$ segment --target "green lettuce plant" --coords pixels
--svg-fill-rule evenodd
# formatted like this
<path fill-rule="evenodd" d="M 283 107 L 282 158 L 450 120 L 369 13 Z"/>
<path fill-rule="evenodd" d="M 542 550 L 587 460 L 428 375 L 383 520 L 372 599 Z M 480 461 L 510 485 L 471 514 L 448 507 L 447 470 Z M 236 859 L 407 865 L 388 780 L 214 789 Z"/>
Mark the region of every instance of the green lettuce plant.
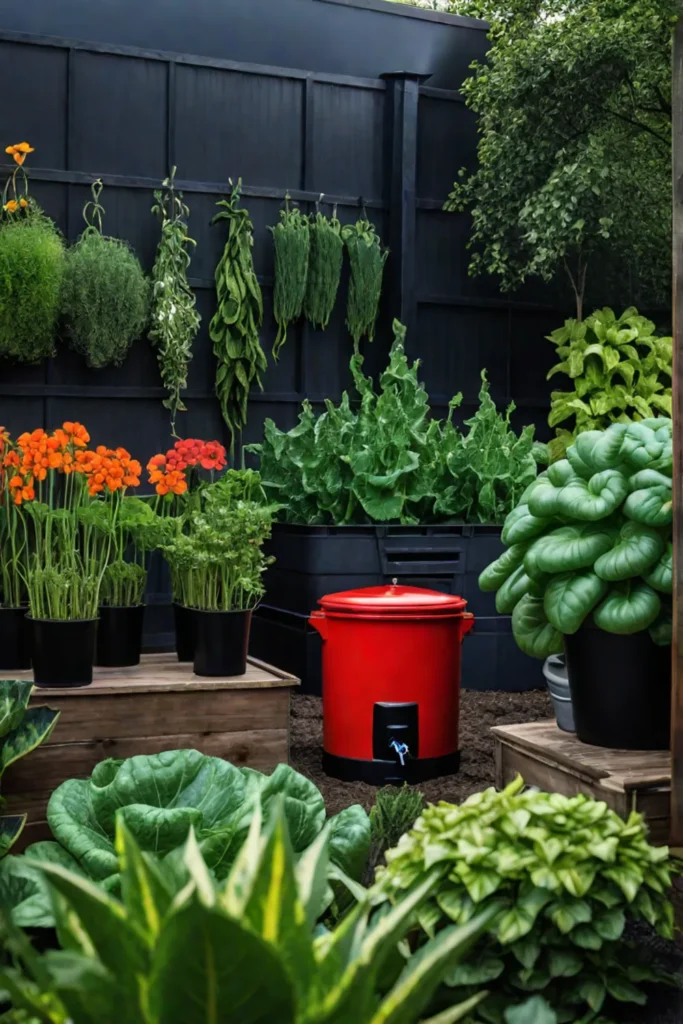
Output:
<path fill-rule="evenodd" d="M 190 749 L 145 756 L 141 755 L 123 761 L 105 760 L 96 766 L 90 779 L 70 779 L 56 789 L 48 803 L 47 820 L 55 840 L 30 845 L 25 856 L 6 858 L 0 871 L 0 895 L 14 908 L 15 921 L 22 926 L 51 927 L 53 917 L 44 880 L 31 864 L 36 860 L 58 864 L 97 883 L 105 891 L 119 893 L 121 881 L 115 841 L 116 816 L 118 812 L 140 847 L 171 866 L 176 863 L 190 827 L 194 828 L 200 848 L 208 866 L 218 879 L 224 879 L 233 863 L 259 803 L 268 819 L 278 798 L 282 800 L 295 854 L 301 854 L 318 836 L 327 823 L 323 797 L 314 784 L 283 763 L 269 776 Z M 330 858 L 339 870 L 353 879 L 362 879 L 370 847 L 370 824 L 366 812 L 356 804 L 329 820 Z"/>
<path fill-rule="evenodd" d="M 574 634 L 591 615 L 594 625 L 613 634 L 630 634 L 649 628 L 654 641 L 662 646 L 671 643 L 672 542 L 672 422 L 663 417 L 632 424 L 617 423 L 604 430 L 581 433 L 567 451 L 567 458 L 553 464 L 529 486 L 505 521 L 502 538 L 508 549 L 480 575 L 479 584 L 483 591 L 497 591 L 496 606 L 500 614 L 512 614 L 512 629 L 522 651 L 539 659 L 562 650 L 564 634 Z"/>
<path fill-rule="evenodd" d="M 572 419 L 574 429 L 558 428 L 549 448 L 552 459 L 563 457 L 567 446 L 583 431 L 606 428 L 612 423 L 653 418 L 658 414 L 671 417 L 672 338 L 655 336 L 655 325 L 630 307 L 618 319 L 609 307 L 597 311 L 584 321 L 569 319 L 548 337 L 556 345 L 560 362 L 549 371 L 548 380 L 556 373 L 564 373 L 573 381 L 574 391 L 552 391 L 549 423 L 552 428 Z"/>
<path fill-rule="evenodd" d="M 392 981 L 386 981 L 397 946 L 412 925 L 413 915 L 438 884 L 438 872 L 429 874 L 386 913 L 376 914 L 368 894 L 334 930 L 313 936 L 323 898 L 330 855 L 327 829 L 297 863 L 286 814 L 280 806 L 264 830 L 257 805 L 249 833 L 227 879 L 217 888 L 192 830 L 181 856 L 187 882 L 180 891 L 159 863 L 136 842 L 121 813 L 117 819 L 116 848 L 121 880 L 121 901 L 104 893 L 88 880 L 55 864 L 42 865 L 49 883 L 62 950 L 38 956 L 26 938 L 0 911 L 0 934 L 12 955 L 13 965 L 0 972 L 0 983 L 17 1011 L 48 1024 L 101 1024 L 118 1021 L 134 1024 L 418 1024 L 450 1024 L 463 1019 L 481 999 L 481 993 L 429 1021 L 422 1016 L 437 986 L 486 928 L 496 909 L 485 910 L 464 926 L 446 928 Z"/>
<path fill-rule="evenodd" d="M 350 360 L 356 393 L 353 400 L 345 392 L 338 407 L 328 400 L 325 411 L 317 417 L 308 401 L 304 401 L 298 424 L 288 432 L 281 432 L 270 419 L 265 422 L 264 443 L 247 447 L 259 455 L 263 487 L 270 499 L 280 504 L 285 522 L 312 525 L 346 525 L 385 521 L 409 524 L 455 521 L 501 523 L 537 472 L 534 427 L 525 427 L 519 436 L 510 428 L 511 404 L 504 417 L 497 412 L 483 373 L 478 413 L 465 423 L 469 431 L 463 435 L 451 419 L 463 396 L 454 396 L 446 420 L 432 418 L 425 386 L 418 381 L 419 360 L 410 365 L 404 351 L 406 329 L 396 320 L 389 364 L 379 380 L 379 391 L 362 372 L 363 358 L 356 355 Z"/>
<path fill-rule="evenodd" d="M 492 904 L 502 903 L 505 909 L 467 960 L 447 974 L 446 981 L 457 1001 L 486 985 L 489 994 L 468 1020 L 490 1024 L 518 1021 L 545 1021 L 557 1024 L 611 1022 L 610 1001 L 643 1004 L 647 1001 L 640 983 L 658 980 L 658 975 L 627 937 L 626 922 L 645 921 L 663 937 L 673 937 L 673 909 L 670 901 L 671 865 L 667 848 L 649 846 L 643 818 L 633 812 L 626 823 L 605 805 L 580 794 L 573 798 L 524 789 L 520 778 L 499 793 L 492 789 L 474 795 L 458 807 L 444 802 L 426 809 L 413 828 L 386 857 L 388 866 L 378 872 L 378 881 L 391 901 L 398 899 L 436 871 L 441 880 L 431 900 L 420 909 L 419 920 L 431 942 L 444 926 L 463 925 Z M 523 1007 L 536 994 L 531 1006 Z"/>
<path fill-rule="evenodd" d="M 59 712 L 43 705 L 28 707 L 33 686 L 32 682 L 17 680 L 0 680 L 0 781 L 7 768 L 39 746 L 51 733 L 59 717 Z M 22 831 L 26 821 L 26 815 L 0 815 L 0 858 L 4 858 Z M 3 802 L 0 796 L 0 809 Z"/>

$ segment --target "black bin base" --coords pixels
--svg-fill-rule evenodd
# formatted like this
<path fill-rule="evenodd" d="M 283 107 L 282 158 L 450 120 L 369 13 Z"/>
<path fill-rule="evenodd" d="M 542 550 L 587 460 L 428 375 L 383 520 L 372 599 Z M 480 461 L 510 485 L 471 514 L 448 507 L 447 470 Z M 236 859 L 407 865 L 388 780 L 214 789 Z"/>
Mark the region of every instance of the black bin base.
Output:
<path fill-rule="evenodd" d="M 378 786 L 390 785 L 417 784 L 433 779 L 454 774 L 460 769 L 460 751 L 439 757 L 408 760 L 403 767 L 398 761 L 378 760 L 362 760 L 342 757 L 323 751 L 323 769 L 327 775 L 345 781 L 359 781 Z"/>

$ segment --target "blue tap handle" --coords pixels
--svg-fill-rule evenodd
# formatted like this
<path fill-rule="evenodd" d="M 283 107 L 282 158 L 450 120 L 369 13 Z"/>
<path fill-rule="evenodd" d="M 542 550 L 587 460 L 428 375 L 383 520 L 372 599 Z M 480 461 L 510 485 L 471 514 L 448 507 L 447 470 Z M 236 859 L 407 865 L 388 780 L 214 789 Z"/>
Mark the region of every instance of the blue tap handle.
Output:
<path fill-rule="evenodd" d="M 391 749 L 395 750 L 399 758 L 401 765 L 405 767 L 405 758 L 409 753 L 409 749 L 407 743 L 399 743 L 396 739 L 392 739 L 390 746 Z"/>

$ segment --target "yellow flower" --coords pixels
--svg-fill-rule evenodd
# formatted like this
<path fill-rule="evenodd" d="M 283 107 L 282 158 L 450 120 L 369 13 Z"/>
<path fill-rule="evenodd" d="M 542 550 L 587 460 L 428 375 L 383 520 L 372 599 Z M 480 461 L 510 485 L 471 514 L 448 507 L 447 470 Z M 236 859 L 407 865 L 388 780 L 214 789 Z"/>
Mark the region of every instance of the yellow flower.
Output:
<path fill-rule="evenodd" d="M 24 162 L 27 154 L 34 152 L 36 150 L 26 141 L 15 144 L 6 147 L 5 152 L 9 155 L 11 155 L 16 163 L 21 166 Z"/>
<path fill-rule="evenodd" d="M 16 200 L 10 200 L 4 205 L 3 209 L 8 212 L 13 213 L 18 209 L 18 204 Z"/>
<path fill-rule="evenodd" d="M 21 208 L 25 208 L 29 205 L 27 200 L 26 199 L 22 197 L 19 201 L 19 205 Z"/>
<path fill-rule="evenodd" d="M 27 154 L 35 151 L 35 149 L 29 145 L 29 143 L 24 141 L 16 145 L 15 149 L 22 153 Z"/>

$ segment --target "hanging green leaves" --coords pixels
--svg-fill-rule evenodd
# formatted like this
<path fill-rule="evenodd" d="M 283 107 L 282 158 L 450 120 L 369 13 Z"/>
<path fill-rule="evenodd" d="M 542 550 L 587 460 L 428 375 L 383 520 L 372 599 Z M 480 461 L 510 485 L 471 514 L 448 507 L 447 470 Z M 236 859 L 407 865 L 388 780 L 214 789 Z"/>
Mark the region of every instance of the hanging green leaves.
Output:
<path fill-rule="evenodd" d="M 285 209 L 280 212 L 280 223 L 268 229 L 273 233 L 275 252 L 274 316 L 279 327 L 273 348 L 273 357 L 277 361 L 281 349 L 286 340 L 288 326 L 302 315 L 307 286 L 309 262 L 310 242 L 309 219 L 297 208 L 290 208 L 288 194 L 285 199 Z"/>
<path fill-rule="evenodd" d="M 375 324 L 378 314 L 384 267 L 388 254 L 388 250 L 383 250 L 379 236 L 374 227 L 366 218 L 362 217 L 353 225 L 346 226 L 342 231 L 342 236 L 347 248 L 350 264 L 350 279 L 347 312 L 347 325 L 354 342 L 354 349 L 358 353 L 361 338 L 366 335 L 371 343 L 374 339 Z"/>
<path fill-rule="evenodd" d="M 181 397 L 181 390 L 187 387 L 188 365 L 192 358 L 192 345 L 202 320 L 196 310 L 196 298 L 188 283 L 187 274 L 191 258 L 188 248 L 197 244 L 189 235 L 186 221 L 190 210 L 183 201 L 183 192 L 176 192 L 174 184 L 175 166 L 169 178 L 165 179 L 160 190 L 154 191 L 155 203 L 151 211 L 161 220 L 161 235 L 152 272 L 153 291 L 150 338 L 158 347 L 157 356 L 163 383 L 170 396 L 162 403 L 171 413 L 171 431 L 175 438 L 177 413 L 187 411 Z"/>
<path fill-rule="evenodd" d="M 93 368 L 122 364 L 132 343 L 143 331 L 148 321 L 150 293 L 149 283 L 135 254 L 125 241 L 102 235 L 104 209 L 100 202 L 102 182 L 98 180 L 91 185 L 92 200 L 84 206 L 83 216 L 87 226 L 77 242 L 67 253 L 62 296 L 62 311 L 73 348 L 84 356 L 89 366 Z"/>
<path fill-rule="evenodd" d="M 310 224 L 310 251 L 308 281 L 304 306 L 305 317 L 313 326 L 325 329 L 329 322 L 336 301 L 342 270 L 344 245 L 341 225 L 335 214 L 330 220 L 319 211 Z"/>
<path fill-rule="evenodd" d="M 263 321 L 263 306 L 261 290 L 253 267 L 253 226 L 247 210 L 239 206 L 241 178 L 234 187 L 229 200 L 220 200 L 217 205 L 222 209 L 211 222 L 228 221 L 228 238 L 221 258 L 216 269 L 217 308 L 210 325 L 210 333 L 217 361 L 216 390 L 224 419 L 230 432 L 233 450 L 236 434 L 242 431 L 247 419 L 247 402 L 251 385 L 254 380 L 262 389 L 261 374 L 266 369 L 267 361 L 259 340 L 259 329 Z"/>

